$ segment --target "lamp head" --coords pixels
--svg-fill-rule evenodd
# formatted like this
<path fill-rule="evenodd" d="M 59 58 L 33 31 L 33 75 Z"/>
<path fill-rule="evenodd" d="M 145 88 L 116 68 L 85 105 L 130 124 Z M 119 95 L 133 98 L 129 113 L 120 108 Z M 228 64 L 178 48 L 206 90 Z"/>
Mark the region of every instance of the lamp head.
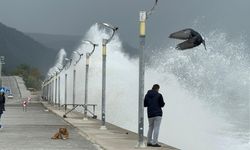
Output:
<path fill-rule="evenodd" d="M 75 54 L 79 54 L 77 55 L 83 56 L 83 54 L 82 54 L 77 51 L 72 52 Z"/>
<path fill-rule="evenodd" d="M 100 24 L 115 31 L 118 30 L 118 27 L 113 26 L 107 23 L 102 23 Z"/>
<path fill-rule="evenodd" d="M 97 44 L 96 44 L 88 40 L 84 40 L 81 42 L 93 45 L 95 47 L 99 45 Z"/>

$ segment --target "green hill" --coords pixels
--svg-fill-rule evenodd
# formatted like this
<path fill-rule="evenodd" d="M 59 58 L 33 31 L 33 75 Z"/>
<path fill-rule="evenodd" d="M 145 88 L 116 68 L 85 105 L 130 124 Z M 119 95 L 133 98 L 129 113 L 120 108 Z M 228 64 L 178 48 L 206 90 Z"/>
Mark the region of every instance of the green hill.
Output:
<path fill-rule="evenodd" d="M 5 56 L 5 65 L 3 65 L 3 69 L 7 72 L 11 72 L 15 67 L 21 64 L 26 64 L 32 67 L 34 67 L 38 68 L 41 72 L 46 73 L 50 67 L 54 62 L 57 51 L 52 49 L 53 48 L 48 48 L 42 44 L 36 41 L 29 36 L 13 28 L 7 26 L 1 23 L 0 24 L 0 54 L 1 56 Z"/>

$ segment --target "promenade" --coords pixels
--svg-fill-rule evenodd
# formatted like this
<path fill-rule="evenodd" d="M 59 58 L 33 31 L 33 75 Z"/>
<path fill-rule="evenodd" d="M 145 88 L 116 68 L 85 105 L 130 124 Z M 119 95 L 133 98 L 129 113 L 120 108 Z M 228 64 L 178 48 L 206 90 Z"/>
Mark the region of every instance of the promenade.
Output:
<path fill-rule="evenodd" d="M 68 149 L 77 150 L 84 150 L 82 149 L 91 150 L 96 150 L 97 148 L 90 142 L 80 135 L 78 130 L 74 127 L 69 124 L 62 119 L 51 112 L 47 112 L 43 106 L 38 102 L 32 102 L 28 107 L 27 112 L 23 112 L 21 104 L 6 104 L 6 111 L 2 117 L 3 117 L 1 121 L 4 127 L 4 128 L 0 130 L 0 149 L 3 150 L 70 150 Z M 71 137 L 67 140 L 54 140 L 50 139 L 53 134 L 58 131 L 59 127 L 66 127 L 69 131 Z"/>

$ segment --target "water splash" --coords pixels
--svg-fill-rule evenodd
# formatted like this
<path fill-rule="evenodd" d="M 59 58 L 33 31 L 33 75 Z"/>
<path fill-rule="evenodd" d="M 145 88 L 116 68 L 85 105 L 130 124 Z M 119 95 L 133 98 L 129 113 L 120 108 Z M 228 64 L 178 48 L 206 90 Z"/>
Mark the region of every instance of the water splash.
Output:
<path fill-rule="evenodd" d="M 207 34 L 208 52 L 204 51 L 201 47 L 186 51 L 177 51 L 171 48 L 155 51 L 155 55 L 151 60 L 152 65 L 148 68 L 153 68 L 161 76 L 165 74 L 165 80 L 170 80 L 166 74 L 172 74 L 179 85 L 188 92 L 188 95 L 193 97 L 191 102 L 189 98 L 183 97 L 184 100 L 180 101 L 180 105 L 186 107 L 182 104 L 184 103 L 187 108 L 183 108 L 181 117 L 190 120 L 177 122 L 173 119 L 174 124 L 185 124 L 185 126 L 190 126 L 190 128 L 183 127 L 179 127 L 182 132 L 185 138 L 189 138 L 185 135 L 190 135 L 198 137 L 203 145 L 213 145 L 212 149 L 235 149 L 235 147 L 240 148 L 235 145 L 231 145 L 230 140 L 233 142 L 238 141 L 238 144 L 247 143 L 249 139 L 250 123 L 249 101 L 250 97 L 250 80 L 249 76 L 250 72 L 249 63 L 250 53 L 246 51 L 249 49 L 244 42 L 235 41 L 229 41 L 226 33 L 215 31 Z M 196 144 L 187 148 L 192 149 L 209 149 L 209 146 L 207 148 L 195 147 L 201 144 Z M 206 134 L 202 136 L 199 136 L 200 133 Z M 202 137 L 209 137 L 212 139 L 206 138 L 199 138 Z M 191 131 L 188 133 L 184 132 L 187 130 Z M 183 146 L 183 150 L 188 147 Z M 200 104 L 196 107 L 192 106 L 195 105 Z M 207 135 L 211 134 L 212 138 Z M 185 144 L 188 145 L 189 141 Z M 163 82 L 166 85 L 170 85 Z"/>
<path fill-rule="evenodd" d="M 48 77 L 55 75 L 56 72 L 60 72 L 60 70 L 62 70 L 64 66 L 64 61 L 66 57 L 66 51 L 64 49 L 60 49 L 60 50 L 57 55 L 56 58 L 54 66 L 50 68 L 47 74 L 47 78 Z"/>
<path fill-rule="evenodd" d="M 230 42 L 228 41 L 225 33 L 212 32 L 208 34 L 207 42 L 208 44 L 208 52 L 204 51 L 201 47 L 191 50 L 182 52 L 171 49 L 166 50 L 162 50 L 156 54 L 152 60 L 153 67 L 161 65 L 156 69 L 163 73 L 167 72 L 175 75 L 183 86 L 206 103 L 209 104 L 213 111 L 223 111 L 221 115 L 227 115 L 228 119 L 232 121 L 237 121 L 242 123 L 242 128 L 249 128 L 249 108 L 244 106 L 249 106 L 250 91 L 249 93 L 250 85 L 250 76 L 249 78 L 250 70 L 250 53 L 246 51 L 248 48 L 244 42 Z M 159 60 L 154 64 L 155 60 L 155 59 Z"/>

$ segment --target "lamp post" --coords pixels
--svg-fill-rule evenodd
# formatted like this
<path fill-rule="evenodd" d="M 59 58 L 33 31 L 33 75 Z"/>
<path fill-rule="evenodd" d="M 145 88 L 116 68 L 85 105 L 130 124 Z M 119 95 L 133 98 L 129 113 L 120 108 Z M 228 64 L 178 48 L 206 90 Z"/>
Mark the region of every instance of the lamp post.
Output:
<path fill-rule="evenodd" d="M 60 93 L 61 89 L 60 86 L 61 88 L 60 84 L 61 85 L 60 81 L 61 83 L 60 79 L 60 75 L 59 74 L 58 81 L 58 106 L 60 110 L 61 102 L 61 96 L 60 98 L 61 91 Z"/>
<path fill-rule="evenodd" d="M 75 107 L 75 103 L 76 91 L 76 69 L 74 69 L 73 72 L 73 107 Z M 76 65 L 80 60 L 83 55 L 84 54 L 82 54 L 77 51 L 72 52 L 75 54 L 78 54 L 80 57 L 79 58 L 74 65 L 75 67 Z"/>
<path fill-rule="evenodd" d="M 57 80 L 57 91 L 58 95 L 57 93 L 58 99 L 57 97 L 58 101 L 58 107 L 60 110 L 61 102 L 61 91 L 60 93 L 61 89 L 60 86 L 61 88 L 61 82 L 60 84 L 61 80 L 60 74 L 63 69 L 64 68 L 61 68 L 57 67 L 58 70 L 57 71 L 58 75 Z"/>
<path fill-rule="evenodd" d="M 72 60 L 72 58 L 64 58 L 65 62 L 66 61 L 63 67 L 63 69 L 67 69 L 71 66 Z"/>
<path fill-rule="evenodd" d="M 65 85 L 64 92 L 64 97 L 65 111 L 66 113 L 67 107 L 67 91 L 68 87 L 67 89 L 68 82 L 67 84 L 68 80 L 68 76 L 66 72 L 65 74 L 65 78 L 64 76 L 65 83 L 64 87 Z M 64 57 L 65 63 L 63 67 L 63 69 L 66 69 L 64 70 L 69 69 L 67 68 L 71 65 L 72 59 L 66 58 L 65 58 Z"/>
<path fill-rule="evenodd" d="M 52 81 L 51 86 L 52 84 L 52 89 L 51 87 L 52 93 L 52 97 L 51 100 L 53 106 L 54 104 L 54 99 L 55 89 L 55 85 L 54 87 L 55 83 L 54 85 L 55 79 L 54 80 L 55 76 L 53 73 Z"/>
<path fill-rule="evenodd" d="M 106 101 L 106 53 L 107 55 L 106 50 L 106 46 L 112 39 L 115 33 L 118 29 L 118 27 L 115 27 L 109 24 L 105 23 L 101 23 L 100 25 L 104 27 L 112 30 L 112 34 L 109 39 L 103 39 L 102 42 L 102 124 L 100 129 L 105 130 L 106 128 L 105 124 L 106 122 L 105 113 L 106 113 L 105 109 Z"/>
<path fill-rule="evenodd" d="M 87 120 L 88 120 L 87 117 L 87 112 L 88 96 L 88 77 L 89 63 L 89 59 L 90 57 L 93 53 L 96 47 L 97 45 L 98 47 L 98 44 L 94 44 L 94 43 L 88 40 L 84 40 L 81 42 L 92 45 L 93 47 L 92 51 L 91 52 L 87 52 L 86 55 L 86 64 L 85 79 L 85 91 L 84 106 L 84 118 L 82 119 Z M 75 66 L 78 63 L 83 55 L 84 54 L 79 53 L 78 51 L 74 51 L 74 53 L 79 55 L 80 57 L 76 62 Z"/>
<path fill-rule="evenodd" d="M 66 113 L 67 107 L 67 77 L 68 79 L 67 74 L 65 74 L 65 87 L 64 91 L 65 89 L 64 93 L 65 93 L 64 97 L 65 111 Z"/>
<path fill-rule="evenodd" d="M 57 103 L 57 96 L 58 92 L 57 94 L 58 87 L 57 85 L 58 83 L 58 78 L 57 80 L 58 76 L 57 78 L 58 74 L 56 71 L 55 80 L 55 107 Z"/>
<path fill-rule="evenodd" d="M 48 81 L 46 81 L 46 101 L 48 101 L 49 93 L 49 89 L 48 91 L 49 88 Z"/>
<path fill-rule="evenodd" d="M 155 4 L 154 5 L 150 11 L 140 11 L 140 15 L 139 22 L 140 20 L 139 28 L 140 46 L 139 65 L 139 93 L 138 112 L 138 142 L 137 147 L 142 148 L 140 147 L 145 147 L 144 138 L 144 108 L 143 104 L 144 98 L 144 87 L 145 69 L 145 59 L 144 52 L 145 46 L 146 28 L 146 21 L 149 16 L 150 15 L 151 15 L 156 6 L 158 2 L 158 0 L 155 0 Z"/>
<path fill-rule="evenodd" d="M 73 107 L 75 107 L 75 103 L 76 89 L 76 71 L 74 68 L 73 73 Z"/>
<path fill-rule="evenodd" d="M 65 63 L 63 67 L 66 71 L 67 68 L 68 70 L 71 65 L 73 60 L 73 54 L 78 54 L 80 53 L 76 51 L 75 50 L 71 56 L 71 58 L 65 58 L 64 57 Z M 73 107 L 75 107 L 75 92 L 76 92 L 75 90 L 76 86 L 75 88 L 76 80 L 76 71 L 74 67 L 73 74 L 73 87 L 72 85 L 73 89 L 72 87 L 73 91 L 72 90 L 73 94 Z M 66 84 L 67 80 L 67 76 L 65 73 L 65 92 L 66 94 L 65 93 L 66 96 L 64 97 L 67 98 L 67 82 Z M 68 105 L 66 105 L 65 105 L 65 110 L 66 112 L 67 106 Z M 65 103 L 66 104 L 67 101 L 66 100 L 65 98 Z M 75 63 L 74 66 L 76 65 Z"/>
<path fill-rule="evenodd" d="M 0 87 L 2 87 L 2 65 L 5 64 L 4 61 L 5 57 L 4 56 L 0 56 Z"/>
<path fill-rule="evenodd" d="M 49 96 L 50 94 L 49 98 L 49 102 L 51 105 L 52 97 L 52 81 L 51 80 L 53 79 L 50 79 L 49 84 Z"/>
<path fill-rule="evenodd" d="M 75 65 L 78 63 L 83 55 L 84 54 L 82 54 L 77 51 L 72 52 L 75 54 L 78 54 L 80 56 L 78 60 L 76 61 Z"/>
<path fill-rule="evenodd" d="M 73 107 L 75 107 L 75 103 L 76 91 L 76 70 L 74 67 L 73 74 Z M 84 54 L 82 54 L 77 51 L 72 52 L 75 54 L 78 54 L 80 57 L 79 58 L 74 65 L 75 67 L 76 65 L 80 60 L 83 55 Z"/>
<path fill-rule="evenodd" d="M 85 91 L 84 106 L 84 120 L 88 120 L 87 117 L 87 112 L 88 96 L 88 78 L 89 62 L 90 57 L 94 52 L 97 45 L 98 47 L 98 44 L 94 44 L 93 42 L 86 40 L 85 40 L 82 42 L 89 44 L 90 44 L 94 47 L 93 48 L 91 52 L 87 52 L 86 55 L 86 66 L 85 70 L 86 68 L 85 75 Z"/>
<path fill-rule="evenodd" d="M 47 80 L 46 87 L 46 100 L 48 103 L 49 99 L 49 84 Z"/>

